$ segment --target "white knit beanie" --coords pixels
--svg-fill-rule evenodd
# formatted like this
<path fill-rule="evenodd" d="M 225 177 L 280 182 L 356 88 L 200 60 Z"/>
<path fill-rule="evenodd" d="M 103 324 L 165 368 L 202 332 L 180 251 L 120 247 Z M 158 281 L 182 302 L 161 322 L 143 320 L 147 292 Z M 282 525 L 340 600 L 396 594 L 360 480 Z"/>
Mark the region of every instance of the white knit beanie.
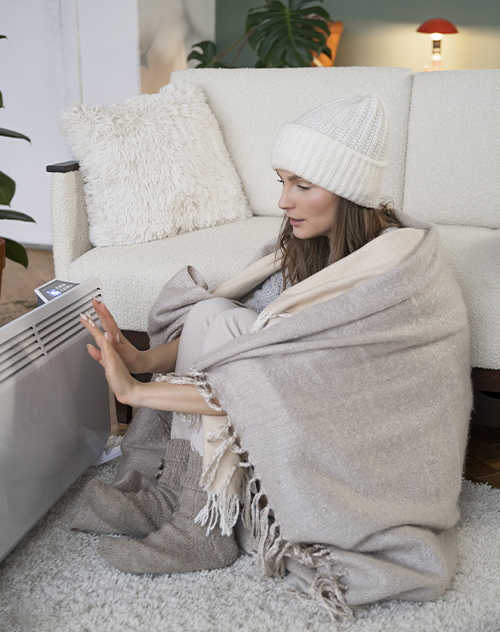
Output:
<path fill-rule="evenodd" d="M 376 208 L 380 204 L 383 175 L 387 166 L 386 157 L 389 135 L 389 120 L 385 105 L 377 95 L 365 92 L 340 98 L 310 110 L 292 123 L 285 123 L 274 144 L 271 160 L 272 168 L 288 171 L 318 186 L 365 207 Z"/>

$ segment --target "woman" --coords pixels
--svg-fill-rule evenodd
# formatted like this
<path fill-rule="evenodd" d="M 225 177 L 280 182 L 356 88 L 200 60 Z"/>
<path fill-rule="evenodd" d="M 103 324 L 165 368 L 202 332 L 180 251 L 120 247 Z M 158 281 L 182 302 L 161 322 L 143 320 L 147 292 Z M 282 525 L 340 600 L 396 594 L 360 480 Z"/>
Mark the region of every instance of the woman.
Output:
<path fill-rule="evenodd" d="M 268 244 L 254 263 L 211 293 L 192 270 L 181 271 L 164 287 L 150 318 L 150 332 L 157 344 L 161 337 L 170 341 L 140 353 L 124 339 L 105 306 L 93 303 L 106 333 L 99 331 L 88 317 L 81 318 L 101 349 L 89 348 L 89 353 L 104 366 L 109 384 L 120 401 L 136 407 L 176 412 L 156 487 L 132 468 L 114 487 L 93 481 L 84 494 L 89 505 L 111 530 L 131 537 L 102 539 L 98 551 L 116 567 L 128 572 L 165 573 L 215 568 L 231 564 L 238 554 L 232 531 L 243 499 L 246 503 L 245 517 L 264 569 L 270 574 L 290 573 L 298 588 L 336 614 L 348 614 L 351 606 L 387 597 L 427 599 L 439 596 L 449 582 L 456 558 L 451 528 L 458 518 L 457 501 L 470 405 L 467 322 L 461 295 L 443 260 L 436 232 L 379 204 L 388 140 L 388 117 L 380 98 L 364 92 L 327 103 L 284 125 L 273 147 L 272 165 L 284 187 L 279 206 L 286 212 L 278 244 Z M 429 467 L 428 458 L 448 449 L 452 427 L 454 462 L 429 468 L 446 480 L 447 492 L 425 472 L 406 474 L 408 464 Z M 148 385 L 135 381 L 128 371 L 164 374 Z M 432 450 L 422 436 L 422 430 L 433 434 Z M 257 474 L 244 480 L 252 464 Z M 445 431 L 436 431 L 436 419 L 440 419 Z M 374 443 L 365 449 L 358 446 L 369 439 Z M 450 368 L 450 379 L 444 377 L 444 367 Z M 203 490 L 199 486 L 203 460 Z"/>

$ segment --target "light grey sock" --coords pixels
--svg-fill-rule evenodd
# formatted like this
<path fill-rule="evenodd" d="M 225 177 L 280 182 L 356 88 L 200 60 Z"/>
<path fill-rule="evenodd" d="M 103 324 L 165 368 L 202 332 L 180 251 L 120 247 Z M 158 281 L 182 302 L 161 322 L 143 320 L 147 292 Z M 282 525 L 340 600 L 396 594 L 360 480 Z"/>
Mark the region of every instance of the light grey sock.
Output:
<path fill-rule="evenodd" d="M 164 523 L 172 518 L 181 490 L 181 480 L 187 466 L 189 454 L 191 453 L 189 440 L 174 439 L 168 441 L 164 458 L 162 460 L 161 473 L 157 484 L 142 488 L 132 485 L 136 478 L 132 471 L 120 485 L 120 489 L 95 479 L 88 484 L 84 492 L 84 498 L 93 511 L 107 524 L 118 533 L 126 534 L 139 538 L 143 538 L 153 531 L 158 530 Z M 130 476 L 131 485 L 125 484 Z"/>
<path fill-rule="evenodd" d="M 140 574 L 148 573 L 162 574 L 214 569 L 224 567 L 233 563 L 238 556 L 238 548 L 233 535 L 223 536 L 216 528 L 207 535 L 204 527 L 194 523 L 194 518 L 205 505 L 207 497 L 199 484 L 202 472 L 202 458 L 195 452 L 191 452 L 187 469 L 182 481 L 182 487 L 177 508 L 171 521 L 163 525 L 159 530 L 152 533 L 144 540 L 138 541 L 127 537 L 117 538 L 103 537 L 99 543 L 98 550 L 101 555 L 117 568 L 125 572 Z"/>

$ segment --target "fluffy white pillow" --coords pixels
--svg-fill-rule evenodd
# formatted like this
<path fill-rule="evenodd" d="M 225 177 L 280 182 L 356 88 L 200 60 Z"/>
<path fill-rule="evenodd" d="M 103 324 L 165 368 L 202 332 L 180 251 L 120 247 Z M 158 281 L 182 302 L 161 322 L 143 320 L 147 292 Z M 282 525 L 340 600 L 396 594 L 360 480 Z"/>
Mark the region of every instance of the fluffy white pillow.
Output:
<path fill-rule="evenodd" d="M 209 107 L 202 89 L 186 81 L 166 85 L 158 94 L 137 96 L 121 104 L 93 106 L 74 104 L 60 116 L 62 131 L 71 152 L 80 164 L 88 215 L 90 240 L 94 246 L 125 245 L 155 240 L 252 216 L 238 175 L 226 147 L 217 121 Z"/>

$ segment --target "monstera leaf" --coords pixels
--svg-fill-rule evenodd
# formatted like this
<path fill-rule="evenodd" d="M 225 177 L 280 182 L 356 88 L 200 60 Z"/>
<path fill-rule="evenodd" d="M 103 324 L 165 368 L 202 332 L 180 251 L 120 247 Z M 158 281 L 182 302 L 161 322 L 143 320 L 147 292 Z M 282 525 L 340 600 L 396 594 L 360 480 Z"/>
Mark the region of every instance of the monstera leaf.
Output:
<path fill-rule="evenodd" d="M 193 45 L 193 49 L 201 48 L 201 52 L 196 50 L 192 50 L 188 57 L 188 61 L 194 59 L 200 62 L 196 67 L 199 68 L 225 68 L 229 67 L 227 64 L 217 61 L 217 48 L 214 42 L 210 41 L 202 41 Z"/>
<path fill-rule="evenodd" d="M 194 45 L 188 60 L 195 59 L 199 61 L 198 68 L 233 68 L 247 41 L 259 56 L 255 67 L 285 67 L 310 66 L 313 59 L 313 51 L 317 55 L 324 53 L 331 59 L 331 52 L 325 44 L 330 33 L 327 22 L 331 20 L 328 12 L 317 3 L 324 0 L 288 0 L 288 6 L 283 0 L 268 0 L 264 6 L 248 10 L 245 34 L 237 40 L 221 53 L 217 54 L 216 44 L 210 41 L 204 41 Z M 239 43 L 241 46 L 230 65 L 219 61 Z"/>
<path fill-rule="evenodd" d="M 317 4 L 318 0 L 288 0 L 288 6 L 280 0 L 269 0 L 265 6 L 249 10 L 246 25 L 246 30 L 249 34 L 248 41 L 250 45 L 256 52 L 259 58 L 258 66 L 287 67 L 310 66 L 313 58 L 312 50 L 317 54 L 324 53 L 330 57 L 330 52 L 325 44 L 329 33 L 327 22 L 331 18 L 326 10 Z"/>

